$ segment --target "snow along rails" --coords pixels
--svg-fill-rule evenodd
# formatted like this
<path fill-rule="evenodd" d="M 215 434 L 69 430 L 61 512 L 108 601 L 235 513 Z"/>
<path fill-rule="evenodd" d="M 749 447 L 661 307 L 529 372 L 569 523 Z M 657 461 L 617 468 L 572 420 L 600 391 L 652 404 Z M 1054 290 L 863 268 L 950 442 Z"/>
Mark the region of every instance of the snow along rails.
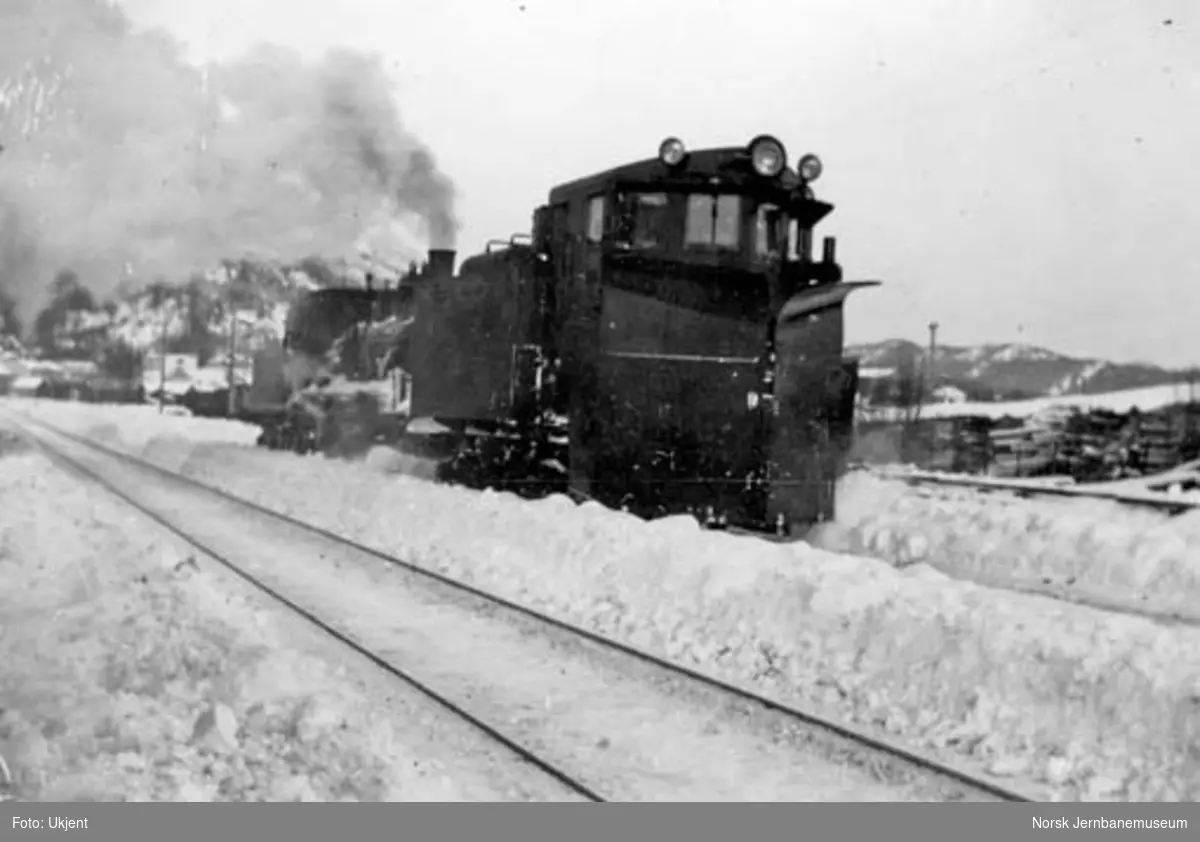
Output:
<path fill-rule="evenodd" d="M 416 686 L 583 800 L 984 800 L 1033 801 L 984 778 L 949 766 L 517 604 L 68 433 L 24 418 L 15 422 L 42 447 L 115 494 L 396 677 Z"/>
<path fill-rule="evenodd" d="M 968 488 L 982 493 L 993 492 L 1005 493 L 1020 497 L 1049 496 L 1068 498 L 1109 501 L 1128 506 L 1150 508 L 1172 516 L 1186 513 L 1200 508 L 1200 500 L 1170 497 L 1164 493 L 1147 490 L 1140 493 L 1130 490 L 1112 490 L 1094 486 L 1082 486 L 1034 480 L 1013 480 L 926 471 L 912 471 L 869 468 L 871 472 L 884 478 L 902 481 L 912 485 L 930 485 Z M 1128 487 L 1126 483 L 1121 483 L 1123 489 Z"/>
<path fill-rule="evenodd" d="M 879 468 L 858 467 L 885 480 L 898 480 L 912 486 L 942 486 L 967 489 L 985 494 L 991 492 L 1011 494 L 1015 497 L 1051 497 L 1086 500 L 1105 500 L 1124 506 L 1143 507 L 1161 512 L 1170 517 L 1200 509 L 1200 499 L 1173 497 L 1167 493 L 1134 487 L 1129 481 L 1116 482 L 1093 485 L 1075 485 L 1071 482 L 1064 483 L 1047 480 L 1001 480 L 994 477 L 965 474 L 947 474 L 940 471 Z M 1156 476 L 1149 476 L 1140 482 L 1167 484 Z"/>
<path fill-rule="evenodd" d="M 1188 484 L 1196 475 L 1194 463 L 1159 475 L 1095 487 L 1053 486 L 1050 480 L 1004 480 L 898 469 L 859 469 L 844 476 L 837 521 L 818 528 L 807 536 L 809 542 L 828 551 L 873 557 L 899 568 L 925 563 L 947 576 L 996 589 L 1057 600 L 1148 620 L 1164 626 L 1200 627 L 1196 598 L 1200 585 L 1193 547 L 1200 536 L 1195 502 L 1161 493 L 1163 487 Z"/>

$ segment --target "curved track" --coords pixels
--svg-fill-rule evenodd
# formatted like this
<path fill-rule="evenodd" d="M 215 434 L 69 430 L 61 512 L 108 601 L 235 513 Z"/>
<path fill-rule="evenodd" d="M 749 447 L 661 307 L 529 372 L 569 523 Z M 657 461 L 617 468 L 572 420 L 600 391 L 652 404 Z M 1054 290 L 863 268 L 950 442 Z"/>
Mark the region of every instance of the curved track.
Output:
<path fill-rule="evenodd" d="M 623 800 L 602 796 L 596 787 L 584 781 L 585 773 L 567 771 L 561 764 L 548 760 L 520 739 L 470 713 L 466 707 L 437 690 L 410 671 L 397 667 L 393 662 L 338 630 L 335 622 L 326 620 L 209 546 L 177 518 L 165 517 L 116 487 L 100 470 L 93 470 L 52 442 L 54 436 L 111 460 L 157 476 L 166 487 L 188 488 L 195 494 L 222 501 L 293 532 L 303 532 L 459 592 L 492 610 L 501 609 L 543 627 L 543 633 L 562 633 L 660 673 L 660 679 L 686 682 L 789 722 L 791 727 L 800 727 L 850 745 L 869 758 L 865 766 L 898 769 L 898 776 L 936 782 L 951 800 L 991 800 L 1025 802 L 1037 800 L 994 781 L 909 750 L 830 719 L 790 706 L 730 683 L 574 625 L 341 536 L 242 499 L 124 453 L 26 417 L 9 418 L 45 451 L 114 493 L 238 575 L 397 678 L 407 682 L 512 751 L 516 755 L 589 801 Z"/>

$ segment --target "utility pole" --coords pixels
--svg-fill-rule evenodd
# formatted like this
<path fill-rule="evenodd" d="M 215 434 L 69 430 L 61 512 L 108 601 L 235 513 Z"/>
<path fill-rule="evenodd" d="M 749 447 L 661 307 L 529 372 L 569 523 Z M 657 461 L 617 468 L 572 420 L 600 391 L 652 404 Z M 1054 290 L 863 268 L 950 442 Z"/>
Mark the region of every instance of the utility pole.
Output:
<path fill-rule="evenodd" d="M 1194 458 L 1196 454 L 1192 450 L 1195 446 L 1196 432 L 1195 425 L 1196 407 L 1195 403 L 1196 399 L 1195 392 L 1196 367 L 1193 366 L 1188 369 L 1187 376 L 1188 398 L 1184 415 L 1185 424 L 1184 437 L 1185 445 L 1190 452 L 1185 455 L 1189 458 Z"/>
<path fill-rule="evenodd" d="M 233 285 L 236 277 L 240 279 L 240 266 L 237 276 L 233 273 L 228 264 L 225 265 L 228 306 L 230 318 L 227 369 L 228 401 L 228 417 L 232 419 L 236 416 L 237 404 L 235 386 L 235 363 L 237 324 L 237 315 Z"/>
<path fill-rule="evenodd" d="M 160 348 L 160 375 L 159 398 L 158 403 L 159 415 L 164 412 L 166 374 L 167 366 L 167 348 L 169 315 L 166 313 L 164 301 L 162 320 Z"/>
<path fill-rule="evenodd" d="M 931 398 L 936 382 L 935 356 L 936 352 L 936 334 L 940 324 L 936 321 L 931 321 L 928 326 L 929 332 L 929 356 L 927 368 Z"/>

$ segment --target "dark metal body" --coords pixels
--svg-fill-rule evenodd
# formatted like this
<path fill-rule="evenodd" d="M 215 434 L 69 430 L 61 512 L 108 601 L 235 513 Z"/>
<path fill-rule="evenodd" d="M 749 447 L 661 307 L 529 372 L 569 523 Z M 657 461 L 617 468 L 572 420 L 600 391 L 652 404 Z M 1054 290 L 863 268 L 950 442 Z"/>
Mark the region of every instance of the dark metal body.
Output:
<path fill-rule="evenodd" d="M 772 180 L 750 170 L 743 148 L 694 151 L 680 168 L 651 159 L 560 186 L 535 214 L 532 242 L 468 258 L 456 276 L 442 272 L 416 290 L 407 369 L 413 377 L 412 415 L 435 419 L 455 430 L 517 428 L 520 441 L 564 443 L 555 456 L 566 466 L 568 486 L 578 494 L 647 514 L 692 511 L 747 526 L 803 525 L 834 517 L 834 486 L 848 446 L 857 381 L 856 365 L 843 361 L 843 301 L 860 284 L 844 283 L 831 246 L 820 262 L 809 257 L 813 226 L 833 208 L 814 199 L 790 170 Z M 751 217 L 741 214 L 739 246 L 723 250 L 688 249 L 681 236 L 687 195 L 739 195 L 744 203 L 770 203 L 794 221 L 795 259 L 756 253 Z M 626 196 L 646 192 L 666 194 L 657 248 L 638 248 L 630 241 Z M 588 216 L 603 202 L 602 225 Z M 546 419 L 565 417 L 565 430 Z"/>
<path fill-rule="evenodd" d="M 677 167 L 653 158 L 556 187 L 534 215 L 532 236 L 468 258 L 454 274 L 454 251 L 434 250 L 424 271 L 404 279 L 384 308 L 413 317 L 396 358 L 412 380 L 410 417 L 434 419 L 454 478 L 480 485 L 565 490 L 649 516 L 689 511 L 712 523 L 787 531 L 834 517 L 834 487 L 849 446 L 858 367 L 843 358 L 843 301 L 864 283 L 845 283 L 829 239 L 820 261 L 812 258 L 813 227 L 831 211 L 790 169 L 770 178 L 754 172 L 745 148 L 692 151 Z M 380 313 L 379 292 L 326 289 L 298 306 L 281 356 L 284 368 L 325 352 L 346 327 Z M 303 378 L 292 371 L 283 393 L 298 388 Z"/>

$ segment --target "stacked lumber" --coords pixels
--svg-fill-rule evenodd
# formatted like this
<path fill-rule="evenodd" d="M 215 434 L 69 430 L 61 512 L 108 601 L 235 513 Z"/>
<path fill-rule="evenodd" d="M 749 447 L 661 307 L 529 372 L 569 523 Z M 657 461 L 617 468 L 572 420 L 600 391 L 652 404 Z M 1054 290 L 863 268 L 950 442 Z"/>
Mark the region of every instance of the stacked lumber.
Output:
<path fill-rule="evenodd" d="M 990 432 L 992 457 L 989 473 L 1001 477 L 1016 477 L 1042 475 L 1054 472 L 1059 465 L 1060 454 L 1067 437 L 1067 425 L 1075 410 L 1052 406 L 1029 418 L 1022 426 L 1011 429 L 995 429 Z"/>

